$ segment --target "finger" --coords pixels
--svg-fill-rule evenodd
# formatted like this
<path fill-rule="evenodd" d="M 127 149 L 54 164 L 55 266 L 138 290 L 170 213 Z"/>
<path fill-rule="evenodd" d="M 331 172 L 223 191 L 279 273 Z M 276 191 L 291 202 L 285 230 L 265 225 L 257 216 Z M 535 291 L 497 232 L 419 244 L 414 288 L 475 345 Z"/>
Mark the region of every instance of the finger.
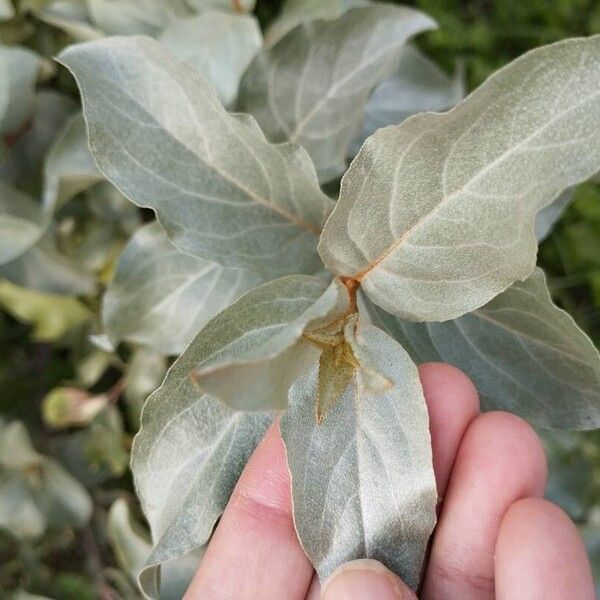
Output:
<path fill-rule="evenodd" d="M 564 512 L 555 505 L 547 501 L 538 499 L 524 499 L 512 505 L 502 521 L 496 546 L 496 596 L 498 600 L 539 600 L 543 599 L 562 600 L 594 600 L 595 594 L 591 570 L 585 549 L 575 526 Z"/>
<path fill-rule="evenodd" d="M 306 600 L 321 600 L 321 588 L 319 580 L 317 575 L 315 574 L 311 582 L 306 598 Z"/>
<path fill-rule="evenodd" d="M 468 426 L 479 413 L 479 400 L 477 392 L 471 380 L 461 371 L 445 363 L 424 363 L 419 368 L 421 381 L 428 408 L 430 433 L 432 438 L 433 462 L 437 485 L 438 494 L 442 499 L 445 494 L 452 467 L 461 441 Z"/>
<path fill-rule="evenodd" d="M 313 569 L 299 544 L 293 524 L 290 491 L 290 480 L 283 443 L 277 421 L 269 430 L 247 464 L 243 472 L 186 596 L 186 600 L 208 600 L 228 598 L 239 600 L 304 600 L 313 574 Z"/>
<path fill-rule="evenodd" d="M 338 568 L 323 585 L 322 600 L 416 600 L 415 594 L 394 574 L 377 561 L 363 559 L 347 563 Z"/>
<path fill-rule="evenodd" d="M 423 588 L 423 599 L 439 599 L 482 600 L 494 598 L 494 551 L 501 521 L 511 505 L 521 498 L 542 496 L 546 478 L 546 465 L 544 451 L 539 438 L 528 424 L 519 418 L 507 413 L 495 412 L 478 416 L 469 427 L 459 448 L 433 542 Z"/>

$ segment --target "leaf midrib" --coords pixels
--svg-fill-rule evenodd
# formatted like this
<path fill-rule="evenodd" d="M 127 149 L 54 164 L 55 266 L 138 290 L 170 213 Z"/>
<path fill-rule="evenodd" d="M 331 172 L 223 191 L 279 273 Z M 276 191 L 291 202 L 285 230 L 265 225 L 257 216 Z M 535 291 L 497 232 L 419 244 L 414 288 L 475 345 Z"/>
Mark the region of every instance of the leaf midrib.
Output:
<path fill-rule="evenodd" d="M 257 195 L 228 173 L 224 172 L 215 164 L 195 151 L 158 120 L 122 85 L 117 85 L 113 80 L 108 83 L 122 91 L 152 122 L 156 123 L 158 129 L 166 133 L 175 143 L 184 148 L 193 155 L 196 159 L 204 164 L 222 178 L 230 183 L 244 193 L 248 198 L 252 199 L 257 203 L 271 210 L 289 222 L 317 236 L 321 234 L 321 229 L 316 225 L 289 213 L 261 195 Z M 175 79 L 161 67 L 163 71 L 180 91 L 195 115 L 196 113 L 193 105 L 190 101 L 187 94 L 176 79 Z M 240 139 L 232 124 L 226 121 L 221 111 L 212 109 L 224 126 Z M 135 163 L 146 170 L 147 168 L 128 152 L 121 143 L 123 149 Z M 120 70 L 111 55 L 111 61 L 115 70 L 120 73 Z M 207 93 L 199 86 L 198 91 L 207 99 Z M 241 144 L 250 152 L 247 145 L 240 140 Z M 256 156 L 251 152 L 255 159 L 259 162 Z M 130 117 L 126 112 L 125 116 Z M 87 94 L 88 98 L 92 95 Z"/>
<path fill-rule="evenodd" d="M 599 91 L 572 105 L 565 110 L 554 116 L 541 127 L 524 138 L 516 145 L 510 148 L 497 157 L 490 163 L 473 175 L 459 188 L 441 200 L 432 210 L 421 217 L 383 252 L 379 257 L 369 263 L 367 267 L 352 276 L 356 280 L 361 281 L 391 254 L 395 251 L 430 219 L 436 215 L 438 211 L 466 191 L 467 188 L 513 153 L 543 132 L 556 121 L 570 112 L 579 108 L 585 104 L 594 100 L 600 96 Z M 414 145 L 423 135 L 431 132 L 431 130 L 425 130 L 413 140 L 410 146 Z M 450 115 L 451 111 L 442 116 Z"/>

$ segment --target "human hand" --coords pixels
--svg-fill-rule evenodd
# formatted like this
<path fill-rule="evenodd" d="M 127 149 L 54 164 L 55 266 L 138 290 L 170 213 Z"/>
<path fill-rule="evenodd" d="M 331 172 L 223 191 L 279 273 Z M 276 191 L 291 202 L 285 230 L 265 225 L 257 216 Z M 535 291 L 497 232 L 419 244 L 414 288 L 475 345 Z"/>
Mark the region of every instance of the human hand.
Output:
<path fill-rule="evenodd" d="M 558 507 L 542 499 L 546 480 L 546 463 L 542 444 L 530 426 L 518 417 L 502 412 L 480 414 L 478 396 L 469 378 L 449 365 L 429 363 L 419 368 L 429 412 L 435 473 L 439 495 L 443 500 L 419 597 L 428 600 L 594 600 L 595 592 L 587 555 L 574 525 Z M 361 560 L 343 565 L 321 588 L 312 568 L 299 543 L 293 526 L 289 478 L 284 447 L 276 423 L 271 427 L 244 470 L 184 600 L 318 600 L 321 596 L 326 600 L 413 600 L 417 597 L 397 577 L 375 561 Z"/>

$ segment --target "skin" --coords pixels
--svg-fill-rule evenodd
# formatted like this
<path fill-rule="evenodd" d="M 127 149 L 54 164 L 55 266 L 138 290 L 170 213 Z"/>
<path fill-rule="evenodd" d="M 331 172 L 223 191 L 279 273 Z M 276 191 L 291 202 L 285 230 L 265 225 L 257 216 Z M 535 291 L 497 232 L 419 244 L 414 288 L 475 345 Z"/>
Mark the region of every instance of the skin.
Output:
<path fill-rule="evenodd" d="M 573 600 L 594 600 L 595 592 L 587 555 L 574 525 L 558 507 L 542 499 L 547 472 L 543 446 L 531 427 L 518 417 L 502 412 L 480 413 L 478 395 L 471 381 L 460 371 L 443 363 L 428 363 L 419 368 L 429 412 L 436 480 L 442 504 L 419 597 L 426 600 Z M 382 565 L 367 559 L 342 565 L 321 587 L 300 545 L 293 526 L 289 476 L 283 443 L 275 422 L 248 462 L 184 600 L 346 600 L 414 600 L 418 597 Z"/>

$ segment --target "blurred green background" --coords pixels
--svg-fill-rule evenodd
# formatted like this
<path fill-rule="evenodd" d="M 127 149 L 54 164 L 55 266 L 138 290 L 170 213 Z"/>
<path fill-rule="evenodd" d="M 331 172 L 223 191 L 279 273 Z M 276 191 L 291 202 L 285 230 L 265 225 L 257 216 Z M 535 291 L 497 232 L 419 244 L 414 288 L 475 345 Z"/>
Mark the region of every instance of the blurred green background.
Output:
<path fill-rule="evenodd" d="M 126 467 L 127 453 L 136 425 L 124 406 L 117 405 L 123 424 L 116 442 L 114 428 L 100 424 L 86 442 L 86 460 L 97 467 L 98 477 L 82 476 L 73 451 L 73 440 L 48 429 L 41 418 L 41 402 L 50 389 L 75 378 L 74 364 L 68 348 L 31 341 L 31 328 L 0 312 L 0 415 L 8 421 L 15 418 L 25 421 L 37 451 L 57 457 L 91 489 L 94 505 L 92 521 L 83 528 L 51 528 L 40 543 L 18 543 L 9 535 L 0 532 L 0 598 L 8 597 L 9 592 L 18 588 L 64 600 L 106 599 L 136 597 L 134 589 L 121 568 L 107 531 L 106 516 L 108 508 L 117 497 L 134 494 Z M 402 3 L 417 6 L 438 20 L 440 29 L 421 37 L 418 44 L 449 71 L 463 64 L 469 89 L 473 89 L 492 72 L 529 49 L 567 37 L 600 33 L 600 2 L 596 0 L 420 0 Z M 574 201 L 540 250 L 539 262 L 549 275 L 552 292 L 556 301 L 570 313 L 600 346 L 600 186 L 589 183 L 579 187 Z M 565 507 L 582 528 L 594 560 L 600 553 L 600 434 L 592 432 L 584 434 L 545 434 L 552 465 L 549 495 Z M 256 13 L 264 25 L 276 15 L 281 2 L 276 0 L 258 0 Z M 117 379 L 118 365 L 109 369 L 94 389 L 105 390 Z M 600 576 L 600 561 L 595 564 Z"/>

